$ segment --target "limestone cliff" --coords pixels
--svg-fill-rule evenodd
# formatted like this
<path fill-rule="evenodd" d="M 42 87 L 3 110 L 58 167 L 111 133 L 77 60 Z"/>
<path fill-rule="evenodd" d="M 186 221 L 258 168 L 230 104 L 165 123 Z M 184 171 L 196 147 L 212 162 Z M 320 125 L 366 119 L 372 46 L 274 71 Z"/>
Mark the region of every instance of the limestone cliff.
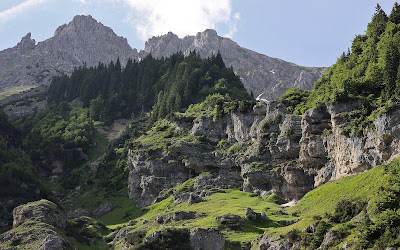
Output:
<path fill-rule="evenodd" d="M 165 147 L 150 150 L 138 140 L 129 154 L 130 172 L 128 182 L 128 191 L 131 198 L 138 198 L 137 205 L 146 206 L 160 200 L 166 190 L 182 183 L 190 178 L 195 178 L 195 182 L 202 185 L 194 185 L 194 192 L 201 192 L 203 184 L 208 188 L 229 188 L 240 187 L 245 191 L 263 196 L 277 194 L 288 200 L 298 200 L 309 191 L 327 181 L 362 172 L 382 163 L 388 162 L 399 156 L 400 129 L 399 125 L 400 113 L 396 109 L 378 115 L 370 128 L 365 128 L 363 135 L 351 136 L 344 133 L 349 120 L 345 115 L 361 106 L 357 102 L 327 106 L 307 111 L 303 117 L 287 113 L 283 103 L 272 102 L 268 104 L 257 103 L 254 107 L 226 113 L 217 119 L 203 114 L 192 117 L 176 117 L 168 121 L 168 125 L 172 132 L 165 142 Z M 201 173 L 211 173 L 207 180 Z"/>

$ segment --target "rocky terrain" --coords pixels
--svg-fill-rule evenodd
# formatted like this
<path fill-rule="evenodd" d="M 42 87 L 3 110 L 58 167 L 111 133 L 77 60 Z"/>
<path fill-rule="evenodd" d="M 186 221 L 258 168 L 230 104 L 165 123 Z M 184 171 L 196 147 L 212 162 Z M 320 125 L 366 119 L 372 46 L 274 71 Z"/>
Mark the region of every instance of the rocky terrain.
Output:
<path fill-rule="evenodd" d="M 129 197 L 138 199 L 137 206 L 148 206 L 159 200 L 165 190 L 205 172 L 213 173 L 207 177 L 201 176 L 197 177 L 193 187 L 196 192 L 207 195 L 201 191 L 216 188 L 230 188 L 241 187 L 244 191 L 254 193 L 261 196 L 276 194 L 288 200 L 299 200 L 309 191 L 326 182 L 362 172 L 382 163 L 389 162 L 399 156 L 400 151 L 397 145 L 400 139 L 398 121 L 400 114 L 395 110 L 377 117 L 374 122 L 376 131 L 366 128 L 363 136 L 347 136 L 343 131 L 349 121 L 346 114 L 360 107 L 361 103 L 342 103 L 307 111 L 303 117 L 287 113 L 284 105 L 278 101 L 267 104 L 258 103 L 253 108 L 224 115 L 216 120 L 206 114 L 169 121 L 161 130 L 169 129 L 176 135 L 189 134 L 198 143 L 188 140 L 179 140 L 179 136 L 168 139 L 162 138 L 167 146 L 149 150 L 146 146 L 146 142 L 152 135 L 138 139 L 134 144 L 137 148 L 131 149 L 129 157 L 130 172 L 128 182 Z"/>
<path fill-rule="evenodd" d="M 125 38 L 117 36 L 111 29 L 96 21 L 90 16 L 76 16 L 72 21 L 57 28 L 53 37 L 38 43 L 31 36 L 29 32 L 15 47 L 0 51 L 0 92 L 17 86 L 34 85 L 48 85 L 53 75 L 70 74 L 74 68 L 85 65 L 90 66 L 96 66 L 99 62 L 106 63 L 120 59 L 123 66 L 129 58 L 139 60 L 150 54 L 157 58 L 170 56 L 174 53 L 181 51 L 185 54 L 195 50 L 203 57 L 208 57 L 220 51 L 225 63 L 233 68 L 241 78 L 247 90 L 262 99 L 276 99 L 288 89 L 294 87 L 302 89 L 310 89 L 313 82 L 317 80 L 327 68 L 309 68 L 300 66 L 278 59 L 266 56 L 241 47 L 232 40 L 218 36 L 214 30 L 207 30 L 199 33 L 195 36 L 188 36 L 182 39 L 171 33 L 160 37 L 153 37 L 146 42 L 144 50 L 139 52 L 131 48 Z"/>

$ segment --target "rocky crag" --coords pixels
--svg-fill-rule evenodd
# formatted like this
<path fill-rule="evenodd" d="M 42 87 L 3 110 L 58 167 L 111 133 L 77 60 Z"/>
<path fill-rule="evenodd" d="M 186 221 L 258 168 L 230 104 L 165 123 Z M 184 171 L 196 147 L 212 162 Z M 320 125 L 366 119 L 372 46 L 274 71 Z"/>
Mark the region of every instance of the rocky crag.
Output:
<path fill-rule="evenodd" d="M 31 33 L 28 33 L 15 47 L 0 51 L 0 91 L 18 86 L 31 85 L 48 85 L 54 75 L 67 74 L 71 73 L 75 67 L 86 65 L 89 66 L 96 66 L 99 62 L 106 63 L 120 59 L 122 64 L 126 63 L 127 58 L 138 59 L 138 54 L 136 50 L 132 49 L 125 38 L 117 36 L 111 29 L 96 21 L 90 16 L 75 16 L 72 21 L 57 28 L 53 37 L 36 44 L 35 40 L 31 38 Z"/>
<path fill-rule="evenodd" d="M 208 57 L 220 51 L 225 63 L 233 68 L 241 78 L 247 90 L 262 99 L 276 99 L 288 89 L 294 87 L 302 89 L 310 89 L 313 82 L 317 80 L 327 68 L 309 68 L 300 66 L 278 59 L 266 56 L 241 47 L 230 39 L 221 37 L 213 30 L 207 30 L 199 33 L 195 36 L 188 36 L 182 39 L 171 33 L 158 37 L 153 37 L 146 42 L 145 49 L 139 52 L 131 48 L 125 38 L 117 36 L 111 29 L 96 21 L 90 16 L 77 16 L 69 23 L 63 25 L 56 29 L 54 36 L 42 42 L 36 43 L 29 32 L 15 47 L 0 51 L 0 92 L 17 86 L 34 85 L 48 85 L 53 76 L 63 74 L 70 74 L 74 68 L 85 65 L 90 66 L 96 66 L 99 62 L 106 63 L 120 59 L 121 63 L 125 64 L 128 58 L 139 60 L 150 53 L 155 57 L 168 57 L 175 53 L 181 51 L 185 54 L 195 50 L 203 57 Z"/>
<path fill-rule="evenodd" d="M 28 203 L 15 208 L 13 212 L 14 221 L 13 222 L 13 229 L 5 233 L 0 235 L 0 243 L 1 249 L 16 249 L 16 247 L 24 249 L 39 249 L 43 250 L 48 249 L 73 249 L 72 245 L 60 235 L 59 231 L 65 229 L 66 223 L 66 219 L 63 213 L 56 204 L 46 200 L 40 200 L 40 201 Z"/>
<path fill-rule="evenodd" d="M 247 192 L 251 192 L 263 197 L 272 194 L 276 194 L 288 200 L 299 200 L 309 191 L 329 181 L 365 171 L 377 165 L 389 162 L 399 156 L 400 129 L 399 125 L 400 113 L 396 109 L 378 115 L 370 128 L 365 128 L 362 135 L 348 136 L 345 131 L 351 119 L 348 113 L 361 107 L 361 103 L 356 102 L 335 104 L 307 111 L 303 117 L 287 113 L 284 105 L 278 101 L 267 104 L 259 103 L 253 106 L 249 104 L 247 108 L 224 114 L 217 118 L 213 117 L 206 113 L 199 115 L 181 114 L 154 129 L 154 134 L 151 133 L 134 141 L 129 156 L 130 172 L 128 182 L 129 198 L 138 198 L 137 205 L 141 207 L 147 206 L 159 201 L 171 194 L 165 195 L 169 189 L 182 183 L 190 178 L 195 178 L 192 192 L 202 197 L 207 197 L 209 190 L 224 188 L 241 188 Z M 178 200 L 184 197 L 187 201 L 191 194 L 176 192 L 173 197 Z M 156 140 L 162 144 L 148 146 L 150 140 Z M 157 132 L 160 137 L 153 137 Z"/>

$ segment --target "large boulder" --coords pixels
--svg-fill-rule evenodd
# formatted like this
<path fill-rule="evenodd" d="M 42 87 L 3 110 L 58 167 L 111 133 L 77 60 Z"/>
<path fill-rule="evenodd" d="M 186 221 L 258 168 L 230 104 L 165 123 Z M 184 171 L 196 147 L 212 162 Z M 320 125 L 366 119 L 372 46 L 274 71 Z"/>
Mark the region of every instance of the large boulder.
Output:
<path fill-rule="evenodd" d="M 104 215 L 109 213 L 114 209 L 116 208 L 116 205 L 111 202 L 108 202 L 102 205 L 98 208 L 93 211 L 93 215 L 96 217 Z"/>
<path fill-rule="evenodd" d="M 54 226 L 41 222 L 27 219 L 21 224 L 17 227 L 0 235 L 0 249 L 38 249 L 42 250 L 65 249 L 72 249 L 71 244 L 60 236 Z"/>
<path fill-rule="evenodd" d="M 66 222 L 66 218 L 64 214 L 58 207 L 56 204 L 50 201 L 42 199 L 38 201 L 28 203 L 14 208 L 13 213 L 13 228 L 17 227 L 23 223 L 28 220 L 41 222 L 46 223 L 53 226 L 61 228 L 65 228 Z"/>
<path fill-rule="evenodd" d="M 215 229 L 202 229 L 199 228 L 191 230 L 190 235 L 190 246 L 195 250 L 207 249 L 208 250 L 220 250 L 224 249 L 225 242 L 225 238 L 224 237 L 220 231 Z"/>

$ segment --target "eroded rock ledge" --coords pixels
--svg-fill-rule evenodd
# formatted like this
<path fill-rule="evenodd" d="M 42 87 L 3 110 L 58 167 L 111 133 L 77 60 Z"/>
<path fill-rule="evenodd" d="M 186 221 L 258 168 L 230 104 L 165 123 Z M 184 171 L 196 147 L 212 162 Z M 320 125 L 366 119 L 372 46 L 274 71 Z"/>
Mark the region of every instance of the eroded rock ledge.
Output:
<path fill-rule="evenodd" d="M 254 106 L 241 111 L 237 110 L 216 119 L 208 116 L 188 117 L 176 117 L 167 121 L 169 127 L 174 132 L 164 147 L 149 150 L 146 146 L 136 145 L 130 150 L 129 157 L 130 172 L 128 182 L 129 198 L 138 198 L 137 205 L 143 207 L 154 203 L 168 189 L 181 184 L 192 177 L 197 185 L 192 186 L 192 192 L 200 193 L 203 185 L 209 188 L 241 188 L 245 191 L 255 193 L 261 196 L 276 194 L 288 200 L 298 200 L 315 187 L 332 180 L 365 171 L 375 166 L 389 161 L 399 156 L 400 122 L 400 111 L 394 110 L 378 115 L 374 122 L 374 128 L 365 128 L 362 136 L 348 136 L 344 131 L 350 119 L 346 114 L 361 107 L 360 103 L 356 102 L 322 107 L 308 111 L 302 116 L 288 114 L 284 105 L 279 102 L 271 102 L 267 104 L 258 103 Z M 191 140 L 180 139 L 184 135 Z"/>

